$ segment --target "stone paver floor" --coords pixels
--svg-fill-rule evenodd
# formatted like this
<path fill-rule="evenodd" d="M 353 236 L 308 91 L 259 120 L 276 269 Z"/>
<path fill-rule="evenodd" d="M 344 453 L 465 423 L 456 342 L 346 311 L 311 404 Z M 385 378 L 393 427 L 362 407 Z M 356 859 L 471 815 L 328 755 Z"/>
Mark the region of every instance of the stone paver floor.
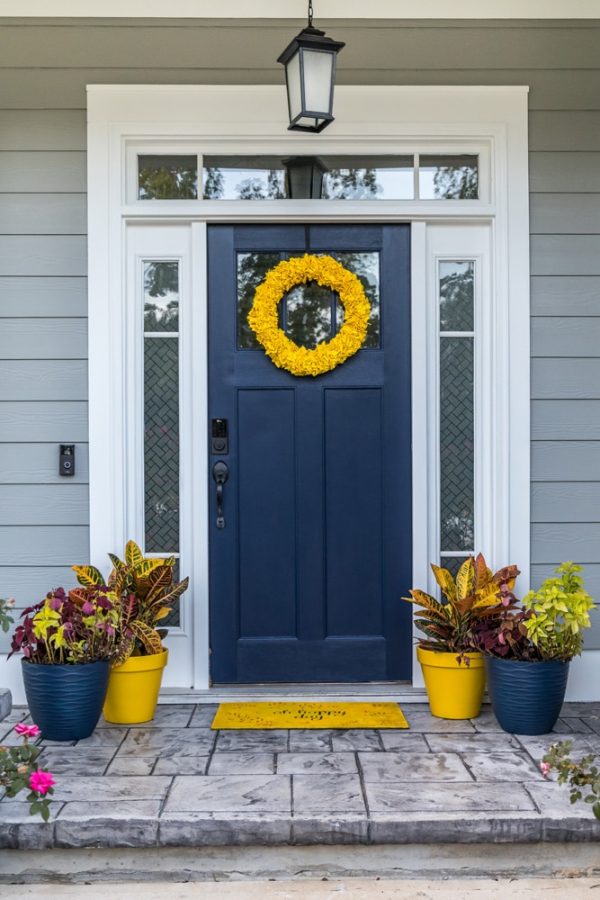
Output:
<path fill-rule="evenodd" d="M 403 706 L 411 730 L 341 730 L 211 731 L 210 726 L 216 705 L 160 705 L 153 723 L 132 727 L 118 727 L 102 722 L 90 738 L 71 745 L 46 742 L 41 759 L 57 777 L 51 823 L 29 818 L 24 800 L 0 801 L 0 846 L 21 848 L 104 846 L 196 846 L 241 844 L 378 843 L 568 840 L 599 840 L 600 827 L 585 805 L 570 806 L 567 789 L 542 777 L 538 762 L 554 739 L 572 739 L 575 752 L 600 751 L 600 704 L 566 704 L 555 733 L 540 738 L 504 734 L 487 706 L 478 719 L 463 722 L 434 719 L 423 703 Z M 15 743 L 14 724 L 27 715 L 22 707 L 0 723 L 0 743 Z"/>

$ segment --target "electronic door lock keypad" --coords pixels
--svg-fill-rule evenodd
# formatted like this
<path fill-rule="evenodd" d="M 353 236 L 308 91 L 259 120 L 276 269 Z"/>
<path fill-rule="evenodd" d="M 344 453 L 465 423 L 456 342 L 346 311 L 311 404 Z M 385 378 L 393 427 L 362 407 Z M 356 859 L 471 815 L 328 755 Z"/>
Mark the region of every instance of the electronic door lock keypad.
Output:
<path fill-rule="evenodd" d="M 227 419 L 213 418 L 211 424 L 211 453 L 214 455 L 223 455 L 228 454 L 229 450 L 228 445 L 228 423 Z"/>

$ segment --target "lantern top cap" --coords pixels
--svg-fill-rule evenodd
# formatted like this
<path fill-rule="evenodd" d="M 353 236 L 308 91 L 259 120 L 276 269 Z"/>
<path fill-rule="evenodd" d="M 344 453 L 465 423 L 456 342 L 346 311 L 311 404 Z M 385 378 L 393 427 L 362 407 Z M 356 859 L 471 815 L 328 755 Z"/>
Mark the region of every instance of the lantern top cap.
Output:
<path fill-rule="evenodd" d="M 276 61 L 285 65 L 289 60 L 300 48 L 304 48 L 327 51 L 337 53 L 345 46 L 345 42 L 340 42 L 326 36 L 325 32 L 310 25 L 302 30 L 290 43 L 284 50 Z"/>

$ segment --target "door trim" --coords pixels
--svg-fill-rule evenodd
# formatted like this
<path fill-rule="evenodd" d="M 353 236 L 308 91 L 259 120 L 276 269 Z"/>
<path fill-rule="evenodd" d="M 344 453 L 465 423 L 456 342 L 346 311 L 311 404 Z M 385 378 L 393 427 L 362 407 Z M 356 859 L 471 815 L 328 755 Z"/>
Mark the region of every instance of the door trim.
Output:
<path fill-rule="evenodd" d="M 193 395 L 181 398 L 190 418 L 189 438 L 200 451 L 193 455 L 191 491 L 195 506 L 191 522 L 196 550 L 191 571 L 194 587 L 194 688 L 209 687 L 207 570 L 205 425 L 206 419 L 206 223 L 214 221 L 295 221 L 412 222 L 413 399 L 413 528 L 414 572 L 424 573 L 432 556 L 430 507 L 432 471 L 425 461 L 432 440 L 427 383 L 428 361 L 428 227 L 435 222 L 460 225 L 469 222 L 488 222 L 492 236 L 494 356 L 498 375 L 498 395 L 480 399 L 510 424 L 489 438 L 493 450 L 483 481 L 496 484 L 495 497 L 487 491 L 489 532 L 482 547 L 493 560 L 518 562 L 523 572 L 520 589 L 527 589 L 529 569 L 529 255 L 526 88 L 338 87 L 336 122 L 327 133 L 309 141 L 285 133 L 284 88 L 269 86 L 96 86 L 88 87 L 88 132 L 89 334 L 90 468 L 90 538 L 92 563 L 104 567 L 107 549 L 118 548 L 129 535 L 126 504 L 128 423 L 125 391 L 128 357 L 125 331 L 121 328 L 126 308 L 126 238 L 128 226 L 188 224 L 191 232 L 190 246 L 193 287 L 197 303 L 181 348 L 192 361 Z M 153 201 L 130 203 L 127 197 L 128 150 L 140 145 L 158 150 L 178 146 L 235 146 L 237 153 L 267 152 L 314 151 L 347 154 L 376 146 L 382 154 L 400 142 L 433 142 L 441 150 L 460 141 L 489 148 L 490 194 L 481 201 L 365 202 L 277 201 L 277 205 L 239 201 Z M 253 118 L 256 109 L 262 109 L 264 121 Z M 167 669 L 167 687 L 190 687 L 171 683 Z M 421 673 L 414 668 L 414 684 Z"/>

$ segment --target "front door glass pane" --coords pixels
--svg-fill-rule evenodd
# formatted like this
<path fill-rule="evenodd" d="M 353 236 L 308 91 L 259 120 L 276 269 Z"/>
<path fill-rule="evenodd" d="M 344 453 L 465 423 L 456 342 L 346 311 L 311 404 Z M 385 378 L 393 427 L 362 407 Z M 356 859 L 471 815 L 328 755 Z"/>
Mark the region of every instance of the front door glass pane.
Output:
<path fill-rule="evenodd" d="M 313 283 L 294 287 L 280 303 L 280 326 L 297 345 L 313 349 L 320 342 L 331 339 L 342 327 L 344 315 L 343 306 L 336 294 L 326 288 Z M 264 279 L 268 271 L 282 260 L 295 254 L 252 251 L 237 254 L 237 349 L 262 349 L 248 323 L 247 317 L 253 303 L 255 290 Z M 378 252 L 335 251 L 329 254 L 357 276 L 361 283 L 371 307 L 367 336 L 363 345 L 366 350 L 380 347 L 380 258 Z"/>

